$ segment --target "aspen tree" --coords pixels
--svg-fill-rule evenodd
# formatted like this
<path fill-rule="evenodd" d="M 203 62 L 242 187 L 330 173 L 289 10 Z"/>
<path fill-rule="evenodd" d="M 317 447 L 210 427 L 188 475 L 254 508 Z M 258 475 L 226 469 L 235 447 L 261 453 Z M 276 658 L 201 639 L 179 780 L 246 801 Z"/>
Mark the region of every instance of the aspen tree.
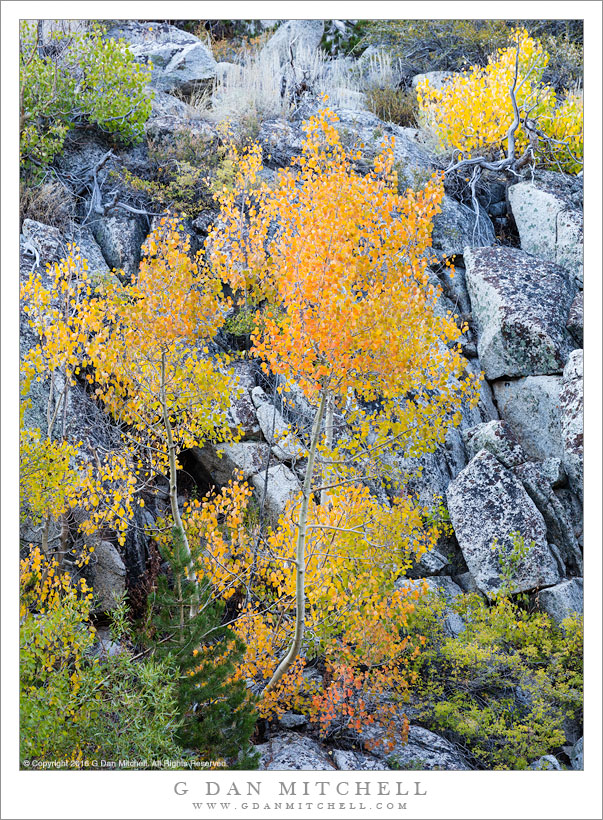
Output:
<path fill-rule="evenodd" d="M 400 590 L 393 591 L 393 580 L 409 566 L 409 558 L 432 546 L 433 533 L 425 529 L 420 509 L 404 496 L 397 499 L 392 508 L 382 508 L 361 482 L 383 474 L 390 454 L 413 456 L 432 451 L 443 442 L 450 426 L 459 422 L 462 400 L 475 401 L 478 379 L 467 375 L 458 343 L 462 331 L 453 318 L 436 315 L 437 291 L 429 282 L 431 224 L 443 197 L 442 180 L 435 175 L 421 191 L 398 195 L 392 146 L 385 146 L 370 174 L 361 177 L 341 147 L 333 113 L 325 110 L 308 122 L 302 155 L 278 175 L 273 187 L 256 184 L 261 154 L 256 145 L 238 157 L 238 174 L 233 191 L 222 191 L 219 226 L 210 237 L 213 267 L 245 301 L 251 292 L 266 300 L 252 337 L 254 353 L 272 373 L 295 382 L 314 409 L 314 421 L 307 445 L 305 478 L 298 502 L 284 513 L 271 539 L 272 555 L 286 557 L 287 564 L 269 565 L 275 588 L 292 602 L 279 617 L 250 615 L 245 641 L 250 646 L 274 646 L 267 634 L 289 624 L 287 649 L 275 668 L 255 653 L 249 667 L 264 680 L 265 703 L 284 687 L 286 676 L 299 679 L 299 661 L 309 624 L 315 637 L 324 621 L 330 622 L 331 635 L 348 633 L 348 646 L 359 645 L 359 618 L 373 625 L 375 637 L 385 602 L 402 623 L 411 605 Z M 385 630 L 377 643 L 382 653 L 374 652 L 376 666 L 405 651 L 394 630 Z M 334 435 L 334 414 L 345 421 L 345 435 Z M 294 583 L 285 566 L 294 566 Z"/>

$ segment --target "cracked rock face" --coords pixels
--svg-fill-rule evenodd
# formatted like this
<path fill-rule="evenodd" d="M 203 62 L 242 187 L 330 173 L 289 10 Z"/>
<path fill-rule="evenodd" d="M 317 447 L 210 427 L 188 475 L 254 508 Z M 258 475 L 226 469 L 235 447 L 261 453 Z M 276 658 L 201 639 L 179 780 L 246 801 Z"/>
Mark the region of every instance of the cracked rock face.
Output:
<path fill-rule="evenodd" d="M 220 486 L 226 485 L 238 475 L 241 475 L 244 481 L 265 469 L 270 458 L 270 449 L 265 442 L 243 441 L 230 444 L 218 444 L 208 443 L 202 448 L 193 448 L 200 461 L 209 472 L 213 480 Z"/>
<path fill-rule="evenodd" d="M 581 614 L 583 611 L 583 578 L 574 578 L 554 586 L 541 591 L 538 596 L 539 607 L 545 612 L 558 624 L 574 613 Z"/>
<path fill-rule="evenodd" d="M 501 416 L 520 443 L 528 457 L 541 460 L 551 457 L 561 457 L 563 452 L 560 415 L 560 406 L 561 376 L 529 376 L 524 378 L 510 381 L 502 380 L 495 382 L 492 386 L 496 402 Z"/>
<path fill-rule="evenodd" d="M 513 550 L 514 534 L 519 533 L 527 547 L 532 544 L 525 558 L 517 564 L 512 582 L 514 592 L 521 592 L 555 584 L 561 580 L 558 564 L 546 541 L 546 527 L 543 517 L 517 477 L 486 450 L 481 450 L 447 488 L 448 508 L 456 536 L 468 568 L 479 590 L 491 597 L 503 587 L 503 570 Z"/>
<path fill-rule="evenodd" d="M 274 770 L 278 771 L 299 770 L 335 770 L 336 767 L 327 751 L 315 740 L 295 732 L 288 731 L 275 734 L 268 742 L 257 746 L 255 750 L 260 752 L 259 770 Z"/>
<path fill-rule="evenodd" d="M 479 424 L 463 432 L 463 438 L 469 459 L 473 458 L 482 449 L 486 450 L 494 455 L 505 467 L 510 468 L 526 462 L 526 455 L 510 427 L 505 421 L 494 420 L 486 423 Z"/>
<path fill-rule="evenodd" d="M 271 402 L 262 388 L 258 386 L 251 391 L 251 398 L 255 407 L 257 419 L 265 439 L 272 447 L 272 451 L 279 460 L 289 462 L 304 456 L 305 449 L 280 412 Z"/>
<path fill-rule="evenodd" d="M 112 269 L 123 270 L 128 278 L 138 271 L 142 255 L 142 245 L 146 236 L 144 227 L 141 219 L 117 216 L 99 217 L 92 223 L 91 232 L 102 253 L 104 259 L 108 267 Z"/>
<path fill-rule="evenodd" d="M 138 62 L 152 64 L 151 85 L 161 91 L 168 92 L 178 90 L 188 94 L 199 85 L 213 80 L 217 71 L 217 64 L 210 50 L 196 36 L 176 27 L 158 22 L 142 23 L 135 21 L 127 21 L 110 30 L 107 35 L 116 38 L 122 37 L 128 42 L 133 53 Z"/>
<path fill-rule="evenodd" d="M 445 256 L 462 255 L 466 247 L 491 246 L 495 240 L 495 232 L 491 221 L 482 207 L 479 211 L 479 215 L 477 219 L 472 209 L 460 203 L 446 193 L 441 205 L 441 212 L 434 217 L 433 224 L 432 243 L 434 248 L 442 252 Z"/>
<path fill-rule="evenodd" d="M 503 377 L 560 374 L 575 343 L 566 329 L 569 313 L 575 294 L 575 285 L 567 271 L 556 265 L 535 258 L 519 250 L 506 247 L 467 249 L 464 255 L 467 286 L 478 331 L 478 355 L 487 378 L 493 380 Z"/>
<path fill-rule="evenodd" d="M 564 466 L 572 489 L 583 503 L 584 461 L 583 377 L 583 350 L 577 350 L 572 353 L 564 370 L 561 386 L 560 400 L 561 408 L 561 419 L 563 446 L 562 457 Z"/>
<path fill-rule="evenodd" d="M 313 53 L 319 48 L 324 32 L 324 20 L 304 20 L 289 20 L 283 23 L 262 49 L 261 58 L 276 57 L 282 65 L 289 61 L 292 51 L 294 60 L 298 56 L 302 59 Z"/>
<path fill-rule="evenodd" d="M 522 250 L 546 260 L 556 263 L 571 272 L 580 284 L 583 280 L 583 214 L 572 201 L 572 193 L 569 188 L 576 181 L 565 181 L 563 175 L 550 173 L 546 174 L 541 173 L 537 182 L 522 182 L 509 187 L 509 202 L 520 236 Z"/>
<path fill-rule="evenodd" d="M 338 750 L 333 750 L 333 760 L 338 770 L 347 771 L 389 770 L 389 767 L 382 761 L 377 759 L 371 755 L 356 751 Z"/>
<path fill-rule="evenodd" d="M 548 459 L 543 462 L 527 462 L 514 468 L 513 471 L 542 515 L 546 524 L 548 542 L 558 548 L 562 561 L 566 568 L 571 567 L 573 571 L 582 574 L 583 566 L 581 550 L 575 533 L 571 516 L 553 489 L 554 485 L 561 482 L 565 477 L 560 459 Z"/>
<path fill-rule="evenodd" d="M 584 312 L 584 299 L 583 292 L 579 290 L 571 306 L 567 324 L 567 328 L 579 345 L 583 346 Z"/>
<path fill-rule="evenodd" d="M 89 567 L 90 580 L 95 594 L 95 611 L 107 612 L 114 608 L 125 591 L 126 587 L 126 568 L 122 559 L 115 546 L 108 541 L 98 540 L 94 547 Z"/>
<path fill-rule="evenodd" d="M 405 745 L 398 745 L 387 759 L 395 761 L 396 767 L 404 769 L 408 768 L 430 770 L 441 770 L 458 771 L 470 768 L 466 760 L 462 754 L 454 745 L 444 738 L 422 727 L 412 725 L 409 730 L 408 741 Z"/>
<path fill-rule="evenodd" d="M 301 489 L 301 485 L 294 473 L 283 464 L 278 464 L 269 468 L 267 472 L 267 479 L 265 505 L 267 512 L 275 521 L 283 512 L 288 502 L 294 499 Z M 251 482 L 256 492 L 256 497 L 261 501 L 264 495 L 266 477 L 264 471 L 251 476 Z"/>

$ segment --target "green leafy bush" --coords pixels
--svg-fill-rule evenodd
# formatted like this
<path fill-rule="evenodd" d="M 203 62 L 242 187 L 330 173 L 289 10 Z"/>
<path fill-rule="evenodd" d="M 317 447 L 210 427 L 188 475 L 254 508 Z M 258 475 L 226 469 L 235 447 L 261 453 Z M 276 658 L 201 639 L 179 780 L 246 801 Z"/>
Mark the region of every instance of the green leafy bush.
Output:
<path fill-rule="evenodd" d="M 582 656 L 582 617 L 574 616 L 557 627 L 546 614 L 531 612 L 504 595 L 490 605 L 477 592 L 457 597 L 453 609 L 467 622 L 464 631 L 455 638 L 446 636 L 444 629 L 444 602 L 431 594 L 419 603 L 410 629 L 419 629 L 426 637 L 426 645 L 420 659 L 416 706 L 420 720 L 435 731 L 443 732 L 467 751 L 477 769 L 525 769 L 540 756 L 560 751 L 565 742 L 564 723 L 566 718 L 581 720 L 583 679 Z"/>
<path fill-rule="evenodd" d="M 149 203 L 172 211 L 182 217 L 194 217 L 215 206 L 214 195 L 224 187 L 232 187 L 235 175 L 235 163 L 230 155 L 234 144 L 234 137 L 224 129 L 222 145 L 216 139 L 195 133 L 184 126 L 162 139 L 149 139 L 148 148 L 150 171 L 146 179 L 123 168 L 116 176 L 131 190 L 144 195 Z"/>
<path fill-rule="evenodd" d="M 71 584 L 69 576 L 59 574 L 56 562 L 48 562 L 37 547 L 21 564 L 20 662 L 21 759 L 50 757 L 76 759 L 80 755 L 87 731 L 98 711 L 97 688 L 102 678 L 98 665 L 86 663 L 86 656 L 94 642 L 94 632 L 87 622 L 91 605 L 91 592 L 82 581 L 79 588 Z"/>
<path fill-rule="evenodd" d="M 40 173 L 62 149 L 68 131 L 78 125 L 92 124 L 123 142 L 135 141 L 141 137 L 143 126 L 151 111 L 151 100 L 146 89 L 150 76 L 151 68 L 137 64 L 129 47 L 122 41 L 105 38 L 102 26 L 94 23 L 89 31 L 67 35 L 58 30 L 51 31 L 48 43 L 42 44 L 39 38 L 39 28 L 31 22 L 23 21 L 20 28 L 20 155 L 23 168 Z"/>
<path fill-rule="evenodd" d="M 36 548 L 21 563 L 20 690 L 20 760 L 63 760 L 65 768 L 76 767 L 84 759 L 145 759 L 149 761 L 181 758 L 182 752 L 174 738 L 178 729 L 176 697 L 172 671 L 166 663 L 152 660 L 136 661 L 126 648 L 116 656 L 103 659 L 92 657 L 96 634 L 89 622 L 92 592 L 83 581 L 76 585 Z M 118 637 L 125 638 L 122 630 Z"/>

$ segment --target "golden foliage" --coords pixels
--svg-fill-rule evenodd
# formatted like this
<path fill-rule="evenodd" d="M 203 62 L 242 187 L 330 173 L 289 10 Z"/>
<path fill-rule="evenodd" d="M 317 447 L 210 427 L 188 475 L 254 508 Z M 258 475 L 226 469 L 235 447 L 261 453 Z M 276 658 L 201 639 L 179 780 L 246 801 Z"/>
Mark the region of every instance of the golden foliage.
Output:
<path fill-rule="evenodd" d="M 458 159 L 484 154 L 488 159 L 501 159 L 508 152 L 507 134 L 515 117 L 510 95 L 517 61 L 517 80 L 515 95 L 521 118 L 529 117 L 543 133 L 543 139 L 538 142 L 537 159 L 546 165 L 574 173 L 581 168 L 583 135 L 582 110 L 578 100 L 573 94 L 559 106 L 554 88 L 542 84 L 542 78 L 550 57 L 539 41 L 529 36 L 524 29 L 516 29 L 513 34 L 517 45 L 500 49 L 488 58 L 487 67 L 472 66 L 469 71 L 455 75 L 439 89 L 431 87 L 427 79 L 417 87 L 421 125 L 435 130 L 441 149 L 447 151 L 454 149 L 460 152 Z M 520 125 L 515 134 L 516 147 L 520 154 L 528 144 L 529 136 L 524 126 Z M 563 146 L 550 140 L 562 140 Z"/>

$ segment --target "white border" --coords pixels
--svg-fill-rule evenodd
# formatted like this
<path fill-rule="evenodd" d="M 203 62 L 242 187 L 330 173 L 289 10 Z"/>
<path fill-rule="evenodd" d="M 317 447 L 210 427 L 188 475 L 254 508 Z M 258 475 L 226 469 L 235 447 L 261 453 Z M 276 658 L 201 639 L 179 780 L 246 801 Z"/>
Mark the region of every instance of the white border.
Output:
<path fill-rule="evenodd" d="M 2 818 L 136 818 L 207 817 L 206 810 L 192 810 L 191 799 L 204 801 L 203 784 L 210 780 L 223 784 L 236 783 L 241 791 L 247 781 L 262 781 L 262 803 L 278 798 L 278 782 L 331 781 L 331 795 L 336 783 L 393 781 L 420 782 L 428 796 L 404 798 L 408 809 L 398 812 L 376 811 L 373 803 L 365 809 L 303 810 L 287 812 L 286 817 L 360 817 L 472 818 L 601 819 L 600 784 L 601 758 L 601 627 L 601 539 L 600 516 L 601 480 L 601 132 L 601 4 L 595 0 L 584 2 L 431 2 L 325 1 L 320 3 L 296 2 L 173 2 L 104 0 L 100 2 L 21 2 L 5 0 L 1 3 L 2 23 L 2 347 L 2 612 L 3 687 L 2 696 Z M 356 773 L 332 772 L 171 773 L 163 772 L 18 772 L 17 600 L 18 445 L 18 238 L 17 27 L 19 18 L 78 18 L 85 11 L 87 17 L 133 19 L 138 17 L 162 19 L 166 9 L 174 19 L 276 18 L 286 10 L 287 18 L 443 18 L 542 19 L 574 17 L 585 19 L 586 70 L 585 95 L 586 146 L 585 205 L 586 439 L 585 478 L 586 608 L 586 772 L 428 772 Z M 210 811 L 211 817 L 284 817 L 282 813 L 234 809 L 232 797 L 230 808 Z M 186 780 L 191 792 L 186 797 L 174 795 L 174 784 Z"/>

